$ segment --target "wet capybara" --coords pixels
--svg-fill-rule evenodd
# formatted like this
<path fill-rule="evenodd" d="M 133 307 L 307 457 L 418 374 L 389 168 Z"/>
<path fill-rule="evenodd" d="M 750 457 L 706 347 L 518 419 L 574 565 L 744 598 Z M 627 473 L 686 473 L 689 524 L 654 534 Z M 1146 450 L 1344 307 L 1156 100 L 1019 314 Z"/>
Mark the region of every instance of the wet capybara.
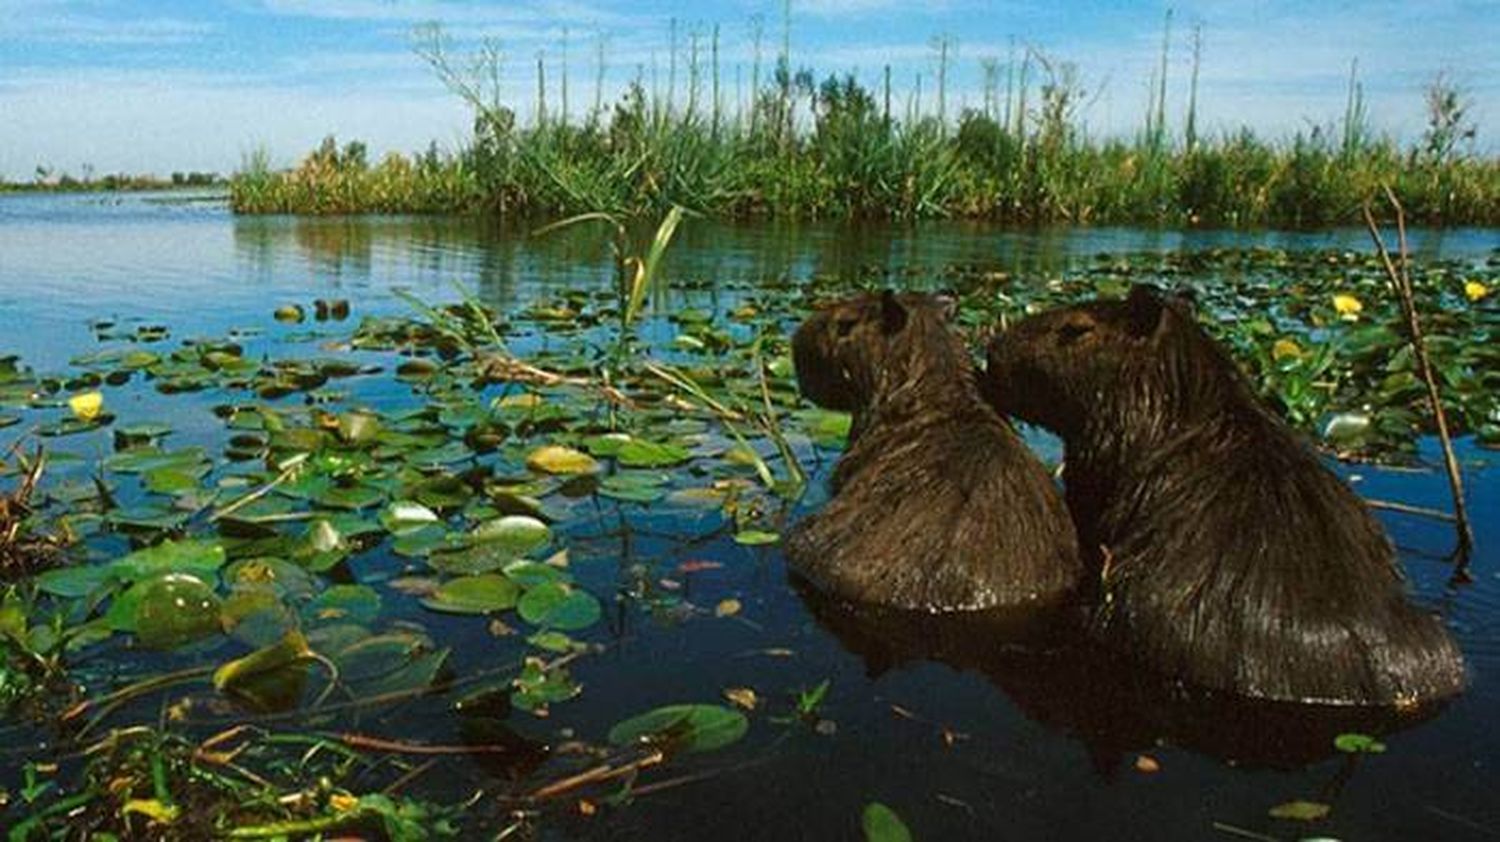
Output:
<path fill-rule="evenodd" d="M 801 392 L 816 404 L 854 413 L 849 444 L 832 473 L 833 498 L 821 510 L 804 518 L 789 534 L 785 551 L 792 567 L 834 597 L 858 602 L 931 612 L 968 611 L 1061 599 L 1075 590 L 1083 571 L 1075 534 L 1065 506 L 1050 476 L 1010 427 L 979 397 L 972 364 L 963 344 L 948 330 L 946 303 L 932 296 L 886 292 L 844 299 L 816 313 L 795 332 L 792 348 Z"/>
<path fill-rule="evenodd" d="M 985 394 L 999 410 L 1056 431 L 1064 441 L 1066 498 L 1100 586 L 1093 627 L 1107 643 L 1125 648 L 1168 675 L 1208 688 L 1267 699 L 1344 704 L 1404 705 L 1456 695 L 1466 683 L 1462 656 L 1439 620 L 1408 603 L 1392 546 L 1365 505 L 1285 423 L 1263 405 L 1225 351 L 1201 329 L 1188 302 L 1140 284 L 1122 301 L 1098 301 L 1028 317 L 994 338 L 989 347 Z"/>
<path fill-rule="evenodd" d="M 1316 705 L 1261 699 L 1192 688 L 1139 667 L 1099 641 L 1077 634 L 1077 617 L 1071 606 L 1012 609 L 1008 611 L 923 614 L 833 600 L 794 576 L 792 587 L 818 625 L 864 663 L 866 674 L 872 680 L 915 663 L 943 663 L 958 672 L 979 672 L 1028 718 L 1080 742 L 1098 771 L 1106 776 L 1118 773 L 1139 753 L 1166 744 L 1204 754 L 1242 768 L 1299 769 L 1339 754 L 1334 738 L 1349 733 L 1384 736 L 1419 724 L 1442 712 L 1442 703 L 1407 709 L 1388 706 Z"/>

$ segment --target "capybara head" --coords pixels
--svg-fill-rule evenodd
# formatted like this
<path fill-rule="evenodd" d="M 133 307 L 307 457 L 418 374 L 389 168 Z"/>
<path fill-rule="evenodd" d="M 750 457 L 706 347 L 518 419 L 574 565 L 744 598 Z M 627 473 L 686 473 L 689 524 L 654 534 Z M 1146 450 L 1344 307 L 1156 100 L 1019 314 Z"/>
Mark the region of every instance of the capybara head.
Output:
<path fill-rule="evenodd" d="M 949 345 L 955 342 L 944 326 L 952 311 L 951 301 L 933 295 L 887 291 L 867 293 L 836 301 L 820 309 L 797 329 L 792 340 L 794 362 L 800 390 L 808 399 L 828 409 L 854 413 L 867 407 L 883 383 L 909 379 L 919 361 L 912 350 L 930 344 L 946 358 Z"/>
<path fill-rule="evenodd" d="M 1124 300 L 1092 302 L 1045 312 L 1023 319 L 993 339 L 988 347 L 984 394 L 997 410 L 1062 433 L 1065 437 L 1087 419 L 1110 411 L 1110 404 L 1120 397 L 1168 413 L 1182 393 L 1196 391 L 1221 381 L 1225 366 L 1234 373 L 1233 364 L 1195 324 L 1191 302 L 1144 284 L 1134 286 Z"/>

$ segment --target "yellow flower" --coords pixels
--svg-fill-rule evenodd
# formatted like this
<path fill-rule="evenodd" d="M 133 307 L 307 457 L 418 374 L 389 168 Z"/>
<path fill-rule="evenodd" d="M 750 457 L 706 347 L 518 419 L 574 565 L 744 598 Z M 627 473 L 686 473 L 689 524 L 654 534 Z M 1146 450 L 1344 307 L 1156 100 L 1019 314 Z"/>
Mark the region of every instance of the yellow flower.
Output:
<path fill-rule="evenodd" d="M 1273 360 L 1279 362 L 1286 359 L 1297 359 L 1301 357 L 1303 352 L 1299 345 L 1293 340 L 1289 338 L 1284 338 L 1276 340 L 1272 347 L 1271 353 Z"/>
<path fill-rule="evenodd" d="M 1488 295 L 1489 291 L 1485 285 L 1477 281 L 1472 280 L 1465 283 L 1464 288 L 1464 292 L 1467 298 L 1472 302 L 1476 302 Z"/>
<path fill-rule="evenodd" d="M 1345 294 L 1333 295 L 1333 305 L 1340 317 L 1349 320 L 1357 320 L 1364 307 L 1358 298 Z"/>
<path fill-rule="evenodd" d="M 70 398 L 68 402 L 72 411 L 77 418 L 86 422 L 93 421 L 101 412 L 103 401 L 102 393 L 95 391 L 76 395 Z"/>

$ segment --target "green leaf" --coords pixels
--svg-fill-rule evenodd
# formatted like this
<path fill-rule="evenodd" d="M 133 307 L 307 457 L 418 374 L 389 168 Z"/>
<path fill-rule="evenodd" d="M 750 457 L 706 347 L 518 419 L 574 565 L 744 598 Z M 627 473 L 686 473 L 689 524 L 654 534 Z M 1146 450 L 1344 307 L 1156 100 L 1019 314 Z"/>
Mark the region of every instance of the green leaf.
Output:
<path fill-rule="evenodd" d="M 290 631 L 278 642 L 256 650 L 240 658 L 227 662 L 216 669 L 213 675 L 213 683 L 216 689 L 225 692 L 233 691 L 237 686 L 256 677 L 297 663 L 312 657 L 313 653 L 302 633 L 295 629 Z"/>
<path fill-rule="evenodd" d="M 748 731 L 748 720 L 740 711 L 719 705 L 677 704 L 658 708 L 616 724 L 609 732 L 608 739 L 613 744 L 621 746 L 647 741 L 663 744 L 673 751 L 702 752 L 720 748 L 738 741 Z"/>
<path fill-rule="evenodd" d="M 599 467 L 597 462 L 588 454 L 567 447 L 556 445 L 547 445 L 533 451 L 526 459 L 527 466 L 533 470 L 550 474 L 571 475 L 594 473 Z"/>
<path fill-rule="evenodd" d="M 128 554 L 112 563 L 109 569 L 117 576 L 127 581 L 136 581 L 149 577 L 169 573 L 185 573 L 210 581 L 226 561 L 225 550 L 219 542 L 211 540 L 190 539 L 181 541 L 167 540 L 157 545 Z"/>
<path fill-rule="evenodd" d="M 909 842 L 912 838 L 910 831 L 895 812 L 881 802 L 873 802 L 866 805 L 861 816 L 861 825 L 866 842 Z"/>
<path fill-rule="evenodd" d="M 331 586 L 306 606 L 308 615 L 320 620 L 335 620 L 347 622 L 368 623 L 379 614 L 381 603 L 380 595 L 370 586 L 359 584 L 341 584 Z"/>
<path fill-rule="evenodd" d="M 593 625 L 600 619 L 602 612 L 599 602 L 592 595 L 560 582 L 545 582 L 529 589 L 521 598 L 518 605 L 518 612 L 523 619 L 534 625 L 566 631 L 583 629 Z"/>
<path fill-rule="evenodd" d="M 522 515 L 509 515 L 481 523 L 467 535 L 471 542 L 490 545 L 518 557 L 547 544 L 551 537 L 551 529 L 538 518 Z"/>
<path fill-rule="evenodd" d="M 429 525 L 439 522 L 439 516 L 430 508 L 417 502 L 405 500 L 391 502 L 380 514 L 380 523 L 393 535 L 400 536 L 420 530 Z"/>
<path fill-rule="evenodd" d="M 1269 811 L 1269 815 L 1274 818 L 1310 822 L 1326 818 L 1331 811 L 1331 807 L 1327 804 L 1302 800 L 1296 800 L 1275 806 Z"/>
<path fill-rule="evenodd" d="M 423 604 L 430 609 L 450 613 L 480 614 L 504 610 L 515 607 L 520 590 L 519 586 L 503 575 L 492 573 L 486 573 L 452 579 L 440 586 L 433 596 L 423 600 Z"/>
<path fill-rule="evenodd" d="M 111 580 L 114 571 L 108 566 L 99 565 L 58 568 L 46 571 L 37 576 L 34 581 L 39 589 L 50 594 L 67 598 L 80 598 L 91 594 Z"/>
<path fill-rule="evenodd" d="M 736 533 L 732 538 L 736 543 L 748 546 L 757 546 L 777 543 L 781 539 L 778 533 L 751 529 Z"/>
<path fill-rule="evenodd" d="M 1334 741 L 1334 745 L 1339 751 L 1347 753 L 1382 753 L 1386 751 L 1386 745 L 1371 736 L 1359 733 L 1344 733 L 1337 736 Z"/>
<path fill-rule="evenodd" d="M 161 649 L 170 648 L 219 633 L 222 603 L 211 587 L 196 576 L 182 573 L 169 573 L 140 583 L 131 588 L 134 595 L 134 616 L 132 625 L 137 639 L 143 646 Z"/>
<path fill-rule="evenodd" d="M 628 467 L 666 467 L 680 464 L 692 458 L 690 450 L 677 445 L 633 439 L 622 444 L 615 452 L 615 457 L 620 465 Z"/>

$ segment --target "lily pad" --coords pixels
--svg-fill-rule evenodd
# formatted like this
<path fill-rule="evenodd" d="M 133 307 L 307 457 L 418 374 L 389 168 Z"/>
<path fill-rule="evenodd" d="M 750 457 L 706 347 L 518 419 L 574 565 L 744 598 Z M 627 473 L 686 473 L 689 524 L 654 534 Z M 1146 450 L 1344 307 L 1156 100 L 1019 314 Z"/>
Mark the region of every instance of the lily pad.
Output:
<path fill-rule="evenodd" d="M 448 613 L 481 614 L 506 610 L 516 606 L 520 590 L 519 586 L 503 575 L 491 573 L 456 578 L 443 583 L 432 597 L 423 600 L 423 605 L 431 609 Z"/>
<path fill-rule="evenodd" d="M 748 731 L 748 719 L 739 710 L 717 705 L 693 704 L 678 704 L 661 707 L 618 723 L 609 731 L 608 738 L 613 745 L 623 746 L 646 742 L 663 745 L 674 751 L 703 752 L 721 748 L 739 740 Z"/>
<path fill-rule="evenodd" d="M 895 812 L 882 803 L 873 802 L 865 806 L 861 816 L 861 826 L 866 842 L 911 842 L 912 837 L 910 831 Z"/>
<path fill-rule="evenodd" d="M 586 628 L 598 622 L 602 614 L 602 609 L 597 599 L 588 593 L 561 582 L 544 582 L 528 589 L 521 598 L 517 607 L 519 615 L 529 623 L 547 628 L 568 631 Z"/>
<path fill-rule="evenodd" d="M 586 453 L 559 445 L 548 445 L 537 449 L 528 455 L 526 462 L 529 468 L 545 473 L 567 475 L 590 474 L 599 470 L 598 463 Z"/>

